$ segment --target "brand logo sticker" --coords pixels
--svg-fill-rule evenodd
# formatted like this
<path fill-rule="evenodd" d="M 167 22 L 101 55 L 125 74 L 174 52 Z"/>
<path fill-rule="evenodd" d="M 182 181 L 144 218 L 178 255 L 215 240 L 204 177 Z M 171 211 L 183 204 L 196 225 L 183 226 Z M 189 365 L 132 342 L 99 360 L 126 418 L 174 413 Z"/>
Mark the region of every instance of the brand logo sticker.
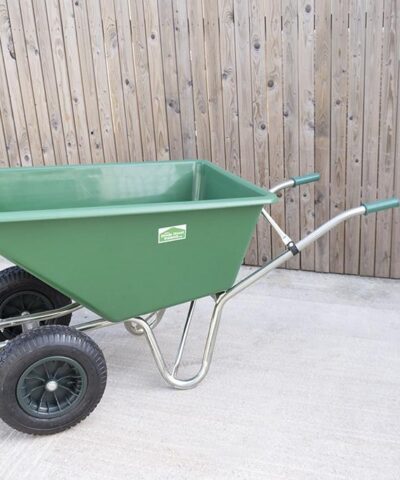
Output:
<path fill-rule="evenodd" d="M 187 226 L 188 225 L 184 224 L 183 225 L 179 225 L 167 227 L 159 228 L 158 231 L 158 244 L 182 240 L 186 240 Z"/>

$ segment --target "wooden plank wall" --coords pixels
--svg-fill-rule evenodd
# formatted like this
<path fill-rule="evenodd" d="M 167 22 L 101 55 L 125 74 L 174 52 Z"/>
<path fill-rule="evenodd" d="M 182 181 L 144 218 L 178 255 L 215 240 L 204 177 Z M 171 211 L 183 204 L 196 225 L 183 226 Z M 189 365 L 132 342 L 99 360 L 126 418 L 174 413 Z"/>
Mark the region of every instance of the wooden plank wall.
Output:
<path fill-rule="evenodd" d="M 316 170 L 322 174 L 320 183 L 289 191 L 270 209 L 274 217 L 296 240 L 342 210 L 376 198 L 400 195 L 400 0 L 7 0 L 0 0 L 0 167 L 205 158 L 266 188 L 283 178 Z M 400 209 L 353 220 L 320 240 L 317 244 L 289 263 L 289 268 L 400 278 Z M 261 222 L 246 255 L 247 264 L 262 264 L 281 251 L 280 240 Z"/>

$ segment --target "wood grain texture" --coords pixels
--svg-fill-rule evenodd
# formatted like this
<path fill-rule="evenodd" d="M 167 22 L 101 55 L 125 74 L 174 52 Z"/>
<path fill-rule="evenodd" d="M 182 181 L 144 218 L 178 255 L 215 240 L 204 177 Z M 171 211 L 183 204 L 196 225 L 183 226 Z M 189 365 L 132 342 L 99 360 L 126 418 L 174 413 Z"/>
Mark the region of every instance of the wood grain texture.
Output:
<path fill-rule="evenodd" d="M 216 47 L 219 41 L 218 2 L 214 0 L 202 0 L 203 5 L 205 44 L 206 74 L 207 72 L 207 89 L 210 132 L 211 158 L 213 162 L 224 168 L 226 164 L 224 143 L 220 141 L 224 135 L 222 94 L 221 81 L 221 65 L 220 50 Z"/>
<path fill-rule="evenodd" d="M 330 160 L 331 105 L 331 1 L 317 2 L 315 6 L 315 31 L 316 37 L 315 60 L 315 169 L 322 177 L 315 187 L 315 223 L 318 227 L 330 219 Z M 315 270 L 322 272 L 329 272 L 329 235 L 325 235 L 318 240 L 315 245 Z"/>
<path fill-rule="evenodd" d="M 86 2 L 78 0 L 72 1 L 76 30 L 76 34 L 78 49 L 78 57 L 80 61 L 81 76 L 87 119 L 87 129 L 89 133 L 90 146 L 91 150 L 91 159 L 93 163 L 100 163 L 104 162 L 104 156 L 102 136 L 99 112 L 99 106 L 92 53 L 90 47 L 91 41 L 90 36 L 87 7 Z"/>
<path fill-rule="evenodd" d="M 0 0 L 0 38 L 4 69 L 4 77 L 3 86 L 8 88 L 9 92 L 10 104 L 9 108 L 12 116 L 19 150 L 19 160 L 15 159 L 14 161 L 16 165 L 29 166 L 33 164 L 28 127 L 26 122 L 21 89 L 16 62 L 16 56 L 9 17 L 8 8 L 7 4 L 5 0 Z"/>
<path fill-rule="evenodd" d="M 378 179 L 378 198 L 388 198 L 394 196 L 394 176 L 396 157 L 396 122 L 398 120 L 396 97 L 398 89 L 398 61 L 400 54 L 399 38 L 396 34 L 396 23 L 400 14 L 399 2 L 395 0 L 385 1 L 384 20 L 384 32 L 382 58 L 382 85 L 381 92 L 380 125 Z M 381 212 L 377 215 L 376 234 L 376 241 L 375 274 L 380 277 L 390 277 L 392 220 L 393 210 Z M 396 161 L 400 161 L 399 156 Z"/>
<path fill-rule="evenodd" d="M 183 154 L 184 158 L 195 158 L 197 155 L 194 111 L 193 84 L 191 66 L 188 22 L 186 0 L 173 0 L 173 8 L 175 39 L 175 44 L 177 63 L 177 77 L 179 94 L 180 114 L 181 118 L 182 140 Z"/>
<path fill-rule="evenodd" d="M 400 278 L 400 209 L 396 209 L 393 213 L 392 238 L 391 253 L 391 265 L 390 276 L 393 278 Z M 400 188 L 400 163 L 398 160 L 400 152 L 400 73 L 400 53 L 398 50 L 397 65 L 397 73 L 398 77 L 397 88 L 397 114 L 396 137 L 396 153 L 394 179 L 394 195 L 399 196 Z M 396 31 L 398 36 L 400 29 L 400 12 L 397 11 Z"/>
<path fill-rule="evenodd" d="M 269 160 L 267 118 L 267 90 L 266 67 L 266 47 L 265 24 L 265 3 L 261 0 L 250 0 L 249 4 L 250 12 L 250 44 L 251 66 L 252 95 L 253 117 L 253 135 L 255 170 L 255 182 L 268 190 L 269 185 Z M 264 218 L 261 218 L 257 226 L 257 242 L 259 262 L 264 263 L 272 257 L 271 238 L 271 227 L 266 223 Z"/>
<path fill-rule="evenodd" d="M 43 82 L 46 98 L 56 164 L 58 165 L 67 164 L 68 160 L 67 148 L 64 131 L 68 134 L 69 122 L 64 127 L 55 68 L 47 14 L 44 2 L 33 0 L 32 4 L 33 12 L 34 26 L 25 27 L 28 45 L 28 55 L 30 60 L 32 75 L 37 69 L 37 75 L 39 78 L 39 67 L 36 63 L 39 55 L 43 78 Z M 23 2 L 24 7 L 22 9 L 24 17 L 30 16 L 29 2 Z M 34 30 L 35 28 L 37 39 L 37 45 L 36 45 Z M 34 56 L 34 60 L 30 59 Z"/>
<path fill-rule="evenodd" d="M 3 117 L 3 110 L 0 106 L 0 168 L 5 168 L 10 167 L 9 157 L 8 153 L 6 133 Z M 0 68 L 0 102 L 2 101 L 3 93 L 3 89 L 4 87 L 2 83 L 1 66 Z M 2 57 L 1 60 L 2 62 Z"/>
<path fill-rule="evenodd" d="M 180 102 L 177 75 L 177 62 L 175 46 L 174 27 L 172 0 L 159 0 L 158 3 L 160 22 L 160 27 L 162 50 L 162 63 L 164 75 L 165 98 L 166 106 L 168 130 L 168 137 L 170 152 L 171 159 L 182 159 L 183 155 L 182 136 L 180 109 Z"/>
<path fill-rule="evenodd" d="M 314 21 L 314 2 L 309 0 L 299 0 L 298 4 L 299 26 L 299 44 L 298 48 L 299 64 L 299 165 L 300 175 L 315 171 L 314 158 L 314 144 L 315 140 L 314 136 L 315 128 L 314 117 L 315 113 L 314 74 L 314 56 L 315 44 Z M 314 183 L 302 186 L 299 191 L 300 197 L 300 236 L 304 237 L 313 231 L 315 225 L 314 218 L 315 214 L 314 201 Z M 300 261 L 302 270 L 314 270 L 315 266 L 315 249 L 313 245 L 301 253 Z"/>
<path fill-rule="evenodd" d="M 268 133 L 270 186 L 278 183 L 285 177 L 284 154 L 283 115 L 283 87 L 284 83 L 282 59 L 282 38 L 281 23 L 282 13 L 280 0 L 272 0 L 266 4 L 265 18 L 266 30 L 266 63 L 267 97 Z M 281 227 L 285 227 L 285 199 L 283 194 L 279 193 L 279 202 L 271 206 L 270 212 L 274 218 Z M 272 255 L 276 257 L 283 249 L 281 239 L 272 231 Z"/>
<path fill-rule="evenodd" d="M 349 63 L 348 86 L 347 141 L 346 180 L 346 208 L 352 208 L 359 205 L 361 196 L 363 129 L 364 95 L 365 49 L 365 0 L 350 0 L 349 11 Z M 359 274 L 360 217 L 356 217 L 345 224 L 345 273 Z"/>
<path fill-rule="evenodd" d="M 144 15 L 145 19 L 147 43 L 149 66 L 152 99 L 155 139 L 157 160 L 166 160 L 170 159 L 170 152 L 168 128 L 167 122 L 165 88 L 163 70 L 161 47 L 161 39 L 157 0 L 147 0 L 144 4 Z"/>
<path fill-rule="evenodd" d="M 23 21 L 19 2 L 8 2 L 8 10 L 17 69 L 17 73 L 20 84 L 26 124 L 28 129 L 29 139 L 33 165 L 54 164 L 53 147 L 51 137 L 49 133 L 47 109 L 45 102 L 38 102 L 42 111 L 36 112 L 36 103 L 34 93 L 34 88 L 40 83 L 41 77 L 32 79 L 31 72 L 28 60 Z"/>
<path fill-rule="evenodd" d="M 209 124 L 207 82 L 205 67 L 204 36 L 204 24 L 203 19 L 202 6 L 200 1 L 193 2 L 189 0 L 187 4 L 188 19 L 190 36 L 190 45 L 193 87 L 194 97 L 195 130 L 197 145 L 197 154 L 199 158 L 210 159 L 211 157 L 210 131 Z"/>
<path fill-rule="evenodd" d="M 283 109 L 284 123 L 284 143 L 285 177 L 288 178 L 299 175 L 300 171 L 299 144 L 299 87 L 298 80 L 299 76 L 298 35 L 298 4 L 297 0 L 282 0 L 283 42 L 283 70 L 284 80 L 283 95 L 284 105 Z M 286 210 L 286 231 L 291 238 L 295 241 L 300 237 L 299 198 L 299 188 L 294 188 L 285 190 Z M 288 262 L 288 267 L 298 269 L 300 265 L 300 258 L 297 256 Z"/>
<path fill-rule="evenodd" d="M 237 75 L 238 102 L 239 120 L 239 133 L 241 164 L 241 174 L 245 179 L 255 182 L 254 150 L 253 117 L 251 98 L 252 94 L 251 69 L 250 52 L 251 46 L 250 42 L 249 7 L 247 0 L 234 0 L 235 37 Z M 246 264 L 255 265 L 258 263 L 258 255 L 257 236 L 253 235 L 245 260 Z"/>
<path fill-rule="evenodd" d="M 330 216 L 335 216 L 345 209 L 346 163 L 347 103 L 348 61 L 348 0 L 338 0 L 332 3 L 332 61 L 331 108 L 331 183 Z M 330 272 L 344 273 L 344 225 L 343 223 L 330 232 Z"/>
<path fill-rule="evenodd" d="M 4 128 L 3 129 L 3 124 L 1 116 L 0 117 L 0 168 L 5 168 L 10 166 L 9 163 L 8 154 L 6 144 Z"/>
<path fill-rule="evenodd" d="M 235 38 L 234 11 L 233 0 L 218 0 L 219 13 L 220 33 L 219 43 L 220 47 L 223 107 L 224 131 L 224 140 L 226 163 L 226 168 L 233 173 L 240 174 L 239 128 L 238 123 L 239 114 L 238 110 L 237 93 L 236 59 L 235 50 Z"/>
<path fill-rule="evenodd" d="M 382 33 L 383 11 L 383 0 L 367 0 L 367 27 L 366 52 L 368 52 L 368 59 L 365 70 L 364 124 L 363 161 L 362 196 L 363 203 L 377 199 L 377 185 L 379 142 L 379 119 L 381 84 L 382 56 Z M 360 274 L 372 276 L 375 270 L 376 224 L 376 215 L 367 215 L 361 223 L 360 262 Z"/>
<path fill-rule="evenodd" d="M 100 6 L 99 0 L 90 0 L 87 10 L 88 15 L 90 39 L 90 47 L 87 44 L 86 48 L 91 49 L 95 77 L 98 106 L 103 146 L 104 158 L 105 162 L 117 162 L 116 141 L 115 136 L 117 132 L 114 128 L 112 114 L 110 90 L 108 81 L 107 64 Z M 89 13 L 89 5 L 90 7 L 90 16 Z"/>
<path fill-rule="evenodd" d="M 17 136 L 15 128 L 15 119 L 14 119 L 9 87 L 4 64 L 2 51 L 0 57 L 0 108 L 2 127 L 4 134 L 5 149 L 8 155 L 8 162 L 9 166 L 13 167 L 21 165 L 19 148 Z M 6 161 L 3 166 L 7 166 Z"/>
<path fill-rule="evenodd" d="M 393 213 L 392 238 L 391 251 L 391 264 L 390 277 L 400 279 L 400 209 L 396 209 Z M 400 152 L 400 119 L 398 114 L 397 120 L 396 135 L 396 151 L 397 161 L 395 161 L 394 186 L 394 194 L 399 196 L 400 188 L 400 163 L 398 160 L 398 156 Z M 400 54 L 397 61 L 398 74 L 399 82 L 398 80 L 397 99 L 397 112 L 400 112 Z M 397 33 L 400 28 L 400 14 L 397 17 Z"/>
<path fill-rule="evenodd" d="M 121 69 L 119 55 L 118 34 L 115 13 L 114 0 L 100 0 L 105 49 L 107 61 L 108 79 L 110 92 L 113 126 L 116 139 L 116 144 L 117 158 L 119 162 L 125 162 L 129 161 L 129 150 L 125 109 L 122 82 Z"/>
<path fill-rule="evenodd" d="M 154 130 L 149 68 L 146 36 L 143 7 L 142 1 L 130 0 L 130 17 L 131 21 L 132 45 L 135 68 L 136 81 L 138 105 L 141 128 L 142 150 L 144 160 L 156 160 L 156 151 Z"/>
<path fill-rule="evenodd" d="M 117 27 L 120 60 L 121 74 L 126 120 L 129 151 L 129 160 L 133 162 L 138 162 L 143 160 L 141 136 L 141 128 L 138 106 L 137 89 L 133 58 L 131 35 L 131 29 L 129 13 L 129 5 L 128 0 L 115 0 L 115 11 Z"/>
<path fill-rule="evenodd" d="M 47 16 L 50 34 L 50 41 L 53 57 L 53 61 L 56 79 L 58 96 L 60 107 L 66 147 L 67 162 L 70 164 L 76 164 L 80 163 L 80 154 L 78 145 L 76 128 L 72 103 L 72 99 L 69 80 L 69 75 L 65 49 L 62 22 L 61 15 L 59 9 L 59 2 L 56 0 L 50 0 L 46 2 L 35 0 L 36 13 L 37 31 L 41 29 Z"/>
<path fill-rule="evenodd" d="M 76 31 L 72 1 L 66 0 L 60 2 L 60 9 L 66 58 L 73 110 L 80 161 L 82 164 L 91 163 L 94 156 L 94 151 L 92 156 L 88 127 L 90 124 L 88 120 L 85 103 L 78 48 L 76 35 Z"/>
<path fill-rule="evenodd" d="M 30 81 L 32 84 L 33 95 L 38 122 L 42 147 L 43 157 L 45 165 L 53 165 L 56 163 L 62 163 L 61 155 L 65 155 L 65 148 L 63 144 L 63 134 L 59 135 L 60 129 L 56 130 L 52 129 L 51 120 L 51 110 L 47 98 L 41 58 L 41 54 L 39 47 L 34 14 L 32 3 L 25 1 L 20 2 L 21 16 L 26 46 L 26 50 L 30 73 Z"/>
<path fill-rule="evenodd" d="M 400 195 L 400 114 L 399 109 L 400 21 L 399 0 L 0 0 L 0 167 L 17 166 L 163 160 L 187 158 L 205 158 L 265 188 L 291 176 L 317 171 L 321 174 L 321 181 L 279 194 L 279 202 L 266 208 L 295 241 L 344 210 L 374 199 Z M 400 210 L 355 218 L 331 232 L 290 262 L 290 268 L 400 278 Z M 283 251 L 282 241 L 263 220 L 258 225 L 245 258 L 247 264 L 262 264 Z"/>

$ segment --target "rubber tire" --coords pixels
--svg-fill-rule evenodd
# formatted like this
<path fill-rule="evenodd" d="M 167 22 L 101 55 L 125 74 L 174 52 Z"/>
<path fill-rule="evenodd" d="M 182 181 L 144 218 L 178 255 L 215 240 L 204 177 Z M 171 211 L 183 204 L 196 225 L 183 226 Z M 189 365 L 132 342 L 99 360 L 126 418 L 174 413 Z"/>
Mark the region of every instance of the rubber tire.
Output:
<path fill-rule="evenodd" d="M 11 295 L 21 291 L 29 290 L 35 292 L 35 291 L 45 296 L 52 304 L 55 309 L 63 307 L 71 303 L 71 299 L 61 293 L 35 277 L 18 266 L 13 266 L 0 271 L 0 305 L 4 301 Z M 51 324 L 69 325 L 71 320 L 71 314 L 45 322 L 43 322 L 43 325 L 53 325 Z M 5 336 L 0 331 L 0 341 L 8 340 L 9 338 Z"/>
<path fill-rule="evenodd" d="M 106 386 L 107 376 L 107 368 L 103 353 L 97 345 L 89 336 L 70 327 L 55 325 L 40 327 L 18 336 L 7 344 L 0 352 L 0 418 L 11 427 L 21 432 L 36 435 L 45 435 L 54 434 L 66 430 L 82 421 L 94 410 L 101 399 Z M 41 359 L 56 355 L 69 357 L 78 362 L 85 370 L 87 377 L 87 388 L 82 398 L 75 407 L 58 417 L 48 419 L 38 418 L 28 414 L 19 404 L 16 394 L 16 387 L 21 376 L 29 366 Z"/>

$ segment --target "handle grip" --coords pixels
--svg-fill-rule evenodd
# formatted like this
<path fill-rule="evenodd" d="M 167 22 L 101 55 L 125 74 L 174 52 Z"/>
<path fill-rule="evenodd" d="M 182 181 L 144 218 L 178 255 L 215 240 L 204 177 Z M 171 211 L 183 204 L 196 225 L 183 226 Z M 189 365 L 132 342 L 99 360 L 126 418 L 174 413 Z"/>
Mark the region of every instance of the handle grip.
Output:
<path fill-rule="evenodd" d="M 320 174 L 318 173 L 311 173 L 301 176 L 296 176 L 291 178 L 294 182 L 293 186 L 297 186 L 302 185 L 320 180 Z"/>
<path fill-rule="evenodd" d="M 380 211 L 387 209 L 399 207 L 400 206 L 400 202 L 398 198 L 389 198 L 391 199 L 379 200 L 368 203 L 363 203 L 362 206 L 364 206 L 366 211 L 364 215 L 368 215 L 368 214 Z"/>

